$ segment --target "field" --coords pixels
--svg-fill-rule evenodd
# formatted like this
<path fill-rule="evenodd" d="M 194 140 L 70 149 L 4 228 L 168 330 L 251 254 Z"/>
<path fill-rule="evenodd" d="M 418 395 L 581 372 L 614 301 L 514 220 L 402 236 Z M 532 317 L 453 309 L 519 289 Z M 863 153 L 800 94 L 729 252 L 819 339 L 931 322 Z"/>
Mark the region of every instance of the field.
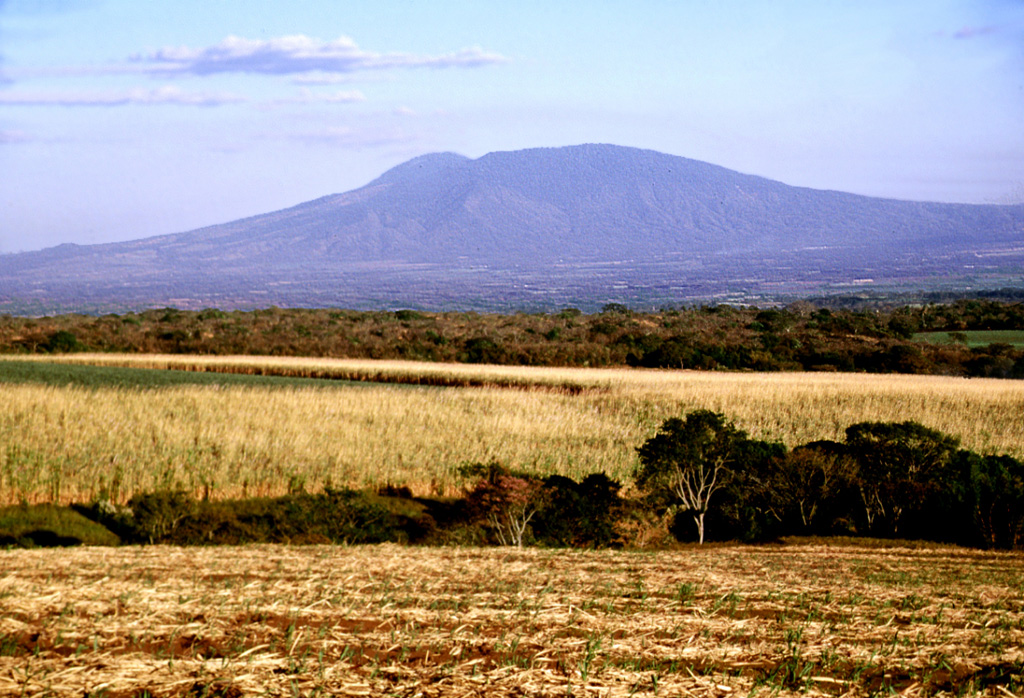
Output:
<path fill-rule="evenodd" d="M 38 363 L 30 358 L 0 362 L 0 503 L 89 501 L 101 496 L 124 501 L 136 492 L 175 487 L 215 498 L 280 494 L 300 487 L 314 492 L 325 485 L 371 487 L 388 483 L 409 486 L 417 493 L 454 494 L 463 484 L 458 475 L 459 465 L 496 460 L 513 469 L 579 478 L 597 470 L 628 483 L 635 465 L 635 450 L 666 419 L 700 407 L 722 412 L 755 437 L 797 445 L 819 439 L 842 439 L 845 428 L 859 421 L 916 421 L 960 438 L 963 446 L 982 453 L 1005 453 L 1024 458 L 1024 382 L 899 375 L 699 372 L 628 369 L 560 369 L 309 359 L 73 355 L 79 366 Z M 197 372 L 129 371 L 118 366 L 190 369 Z"/>
<path fill-rule="evenodd" d="M 104 698 L 347 695 L 445 696 L 1020 695 L 1024 686 L 1024 556 L 934 546 L 870 548 L 844 541 L 803 541 L 768 546 L 710 545 L 649 552 L 375 546 L 125 547 L 0 551 L 0 695 Z M 177 486 L 214 498 L 275 494 L 330 485 L 406 484 L 424 493 L 455 493 L 462 486 L 458 466 L 495 459 L 515 469 L 577 477 L 600 470 L 629 483 L 637 448 L 666 419 L 700 407 L 722 412 L 754 436 L 795 445 L 823 438 L 842 439 L 845 427 L 862 420 L 916 421 L 956 436 L 973 451 L 1024 455 L 1024 382 L 915 376 L 556 369 L 300 359 L 90 355 L 64 358 L 65 364 L 25 358 L 0 361 L 0 494 L 5 503 L 129 498 L 133 493 Z"/>
<path fill-rule="evenodd" d="M 915 341 L 922 341 L 939 344 L 954 344 L 958 342 L 956 335 L 961 335 L 966 346 L 970 348 L 986 347 L 991 344 L 1005 344 L 1019 348 L 1024 347 L 1024 330 L 971 330 L 958 333 L 940 332 L 923 332 L 914 334 Z"/>
<path fill-rule="evenodd" d="M 659 553 L 384 547 L 131 548 L 0 551 L 0 694 L 14 696 L 205 696 L 233 697 L 267 695 L 525 696 L 928 695 L 1016 695 L 1024 686 L 1024 557 L 932 547 L 918 549 L 799 546 L 687 548 Z"/>

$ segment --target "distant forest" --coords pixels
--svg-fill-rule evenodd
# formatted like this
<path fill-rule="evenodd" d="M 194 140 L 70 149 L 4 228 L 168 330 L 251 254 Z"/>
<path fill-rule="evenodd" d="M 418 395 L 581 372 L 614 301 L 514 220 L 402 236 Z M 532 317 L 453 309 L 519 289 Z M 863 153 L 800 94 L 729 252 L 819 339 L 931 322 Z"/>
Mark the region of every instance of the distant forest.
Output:
<path fill-rule="evenodd" d="M 267 309 L 251 311 L 184 311 L 168 308 L 105 316 L 67 315 L 38 318 L 0 316 L 0 353 L 116 352 L 334 357 L 544 366 L 631 367 L 784 371 L 796 370 L 934 374 L 979 377 L 1024 378 L 1024 303 L 983 300 L 963 300 L 944 304 L 927 304 L 881 309 L 823 308 L 801 302 L 782 308 L 761 309 L 718 305 L 635 313 L 620 304 L 609 304 L 599 313 L 585 314 L 574 308 L 543 314 L 434 313 L 409 310 L 371 312 L 322 309 Z"/>

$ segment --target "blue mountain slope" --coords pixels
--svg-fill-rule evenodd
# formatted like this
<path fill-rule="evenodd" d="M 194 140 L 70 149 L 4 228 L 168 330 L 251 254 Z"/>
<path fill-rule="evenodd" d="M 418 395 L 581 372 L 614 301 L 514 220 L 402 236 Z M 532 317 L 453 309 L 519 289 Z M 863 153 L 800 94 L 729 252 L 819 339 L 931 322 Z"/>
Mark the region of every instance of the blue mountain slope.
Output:
<path fill-rule="evenodd" d="M 491 153 L 475 160 L 451 153 L 424 155 L 397 166 L 360 189 L 317 199 L 291 208 L 194 231 L 108 245 L 73 246 L 0 257 L 0 302 L 33 294 L 49 297 L 61 290 L 82 294 L 153 294 L 175 279 L 177 292 L 241 302 L 245 285 L 327 284 L 323 289 L 309 288 L 314 297 L 326 299 L 342 285 L 350 292 L 360 272 L 403 269 L 401 284 L 415 289 L 417 268 L 444 275 L 460 269 L 510 270 L 584 268 L 588 265 L 615 265 L 636 269 L 631 278 L 642 284 L 653 264 L 662 284 L 700 282 L 700 270 L 750 279 L 770 267 L 791 271 L 793 278 L 821 272 L 837 283 L 847 275 L 877 273 L 903 259 L 907 275 L 964 274 L 970 255 L 1014 254 L 1024 248 L 1024 206 L 988 206 L 897 201 L 795 187 L 677 156 L 608 144 Z"/>

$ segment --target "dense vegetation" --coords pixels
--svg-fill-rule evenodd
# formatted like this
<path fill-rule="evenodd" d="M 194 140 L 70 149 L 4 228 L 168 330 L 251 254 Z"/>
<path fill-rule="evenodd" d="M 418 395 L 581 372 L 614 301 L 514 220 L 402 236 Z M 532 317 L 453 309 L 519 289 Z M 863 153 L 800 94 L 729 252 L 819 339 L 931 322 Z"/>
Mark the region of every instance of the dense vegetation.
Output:
<path fill-rule="evenodd" d="M 578 481 L 559 475 L 542 476 L 511 471 L 498 463 L 467 465 L 462 469 L 468 484 L 459 498 L 413 497 L 408 488 L 388 486 L 375 493 L 329 488 L 315 495 L 298 489 L 283 497 L 198 502 L 184 492 L 172 490 L 137 494 L 125 506 L 106 499 L 74 506 L 75 512 L 111 531 L 108 542 L 195 544 L 234 544 L 254 542 L 333 543 L 399 542 L 594 547 L 642 546 L 669 532 L 677 539 L 704 542 L 706 520 L 709 540 L 765 541 L 793 535 L 830 535 L 920 539 L 987 548 L 1018 549 L 1024 544 L 1024 463 L 1006 455 L 980 455 L 960 448 L 956 438 L 913 422 L 862 422 L 848 427 L 845 442 L 819 441 L 788 450 L 781 444 L 753 439 L 718 413 L 697 409 L 682 419 L 668 419 L 657 434 L 638 447 L 634 496 L 621 497 L 622 484 L 599 472 Z M 0 509 L 0 545 L 69 545 L 85 541 L 68 535 L 68 510 L 49 506 Z"/>
<path fill-rule="evenodd" d="M 738 308 L 724 305 L 635 313 L 620 305 L 608 304 L 601 313 L 586 315 L 572 308 L 550 314 L 427 313 L 408 309 L 391 312 L 285 309 L 225 312 L 165 309 L 100 317 L 77 315 L 37 318 L 0 316 L 0 353 L 76 352 L 80 351 L 335 357 L 545 366 L 637 366 L 661 368 L 846 371 L 1024 378 L 1024 303 L 968 300 L 951 303 L 867 310 L 819 308 L 805 302 L 778 309 Z M 1000 342 L 978 345 L 974 338 L 998 330 Z"/>
<path fill-rule="evenodd" d="M 1024 463 L 1004 455 L 982 455 L 960 448 L 959 439 L 914 422 L 860 422 L 847 428 L 844 442 L 818 441 L 788 450 L 780 444 L 753 439 L 719 414 L 700 409 L 681 419 L 669 419 L 658 433 L 639 448 L 638 484 L 656 510 L 675 515 L 672 528 L 678 538 L 703 540 L 706 516 L 711 539 L 765 540 L 788 535 L 868 535 L 885 538 L 902 537 L 992 548 L 1018 548 L 1024 540 Z"/>

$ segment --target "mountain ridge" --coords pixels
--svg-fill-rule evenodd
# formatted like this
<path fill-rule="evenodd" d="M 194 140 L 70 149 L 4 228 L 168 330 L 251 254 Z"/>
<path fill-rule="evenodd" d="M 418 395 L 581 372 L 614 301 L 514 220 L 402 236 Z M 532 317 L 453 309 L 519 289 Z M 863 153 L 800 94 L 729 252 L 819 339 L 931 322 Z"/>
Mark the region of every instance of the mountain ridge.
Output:
<path fill-rule="evenodd" d="M 61 304 L 74 297 L 96 304 L 146 306 L 174 300 L 183 305 L 253 307 L 261 304 L 376 306 L 412 305 L 440 309 L 451 303 L 482 308 L 553 306 L 570 303 L 690 301 L 740 294 L 755 298 L 848 285 L 858 279 L 882 277 L 885 283 L 971 283 L 979 275 L 1004 284 L 1024 262 L 1024 206 L 914 202 L 792 186 L 695 160 L 648 150 L 600 144 L 495 152 L 473 159 L 454 153 L 432 153 L 401 163 L 360 188 L 321 197 L 292 207 L 185 232 L 104 245 L 66 246 L 0 257 L 0 309 L 31 299 Z"/>

